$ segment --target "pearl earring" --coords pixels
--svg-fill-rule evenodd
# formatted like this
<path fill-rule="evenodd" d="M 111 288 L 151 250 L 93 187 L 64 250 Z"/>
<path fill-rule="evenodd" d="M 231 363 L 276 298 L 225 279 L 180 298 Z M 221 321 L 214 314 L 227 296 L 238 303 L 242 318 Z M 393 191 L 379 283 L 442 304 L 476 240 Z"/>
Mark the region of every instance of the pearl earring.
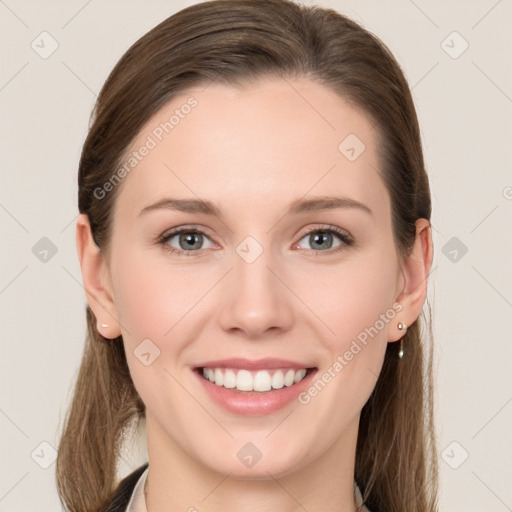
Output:
<path fill-rule="evenodd" d="M 398 355 L 399 359 L 402 359 L 404 354 L 403 345 L 403 336 L 400 340 L 400 343 Z M 407 330 L 407 325 L 401 322 L 399 322 L 397 326 L 398 329 L 404 331 L 404 335 Z"/>

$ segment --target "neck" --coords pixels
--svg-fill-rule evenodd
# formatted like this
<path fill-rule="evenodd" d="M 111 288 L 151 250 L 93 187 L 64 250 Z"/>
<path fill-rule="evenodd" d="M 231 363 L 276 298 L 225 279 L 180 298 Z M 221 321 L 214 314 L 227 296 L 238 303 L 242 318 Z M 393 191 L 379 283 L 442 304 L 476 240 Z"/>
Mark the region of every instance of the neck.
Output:
<path fill-rule="evenodd" d="M 344 512 L 356 512 L 354 485 L 354 466 L 357 435 L 357 424 L 353 425 L 342 437 L 319 458 L 309 461 L 300 467 L 278 473 L 268 471 L 260 472 L 257 478 L 240 477 L 232 472 L 221 473 L 203 464 L 176 445 L 155 420 L 147 415 L 147 433 L 149 468 L 146 493 L 146 504 L 148 512 L 161 512 L 169 510 L 181 510 L 191 512 L 219 512 L 227 510 L 236 510 L 240 512 L 260 512 L 277 509 L 282 512 L 324 512 L 329 509 Z"/>

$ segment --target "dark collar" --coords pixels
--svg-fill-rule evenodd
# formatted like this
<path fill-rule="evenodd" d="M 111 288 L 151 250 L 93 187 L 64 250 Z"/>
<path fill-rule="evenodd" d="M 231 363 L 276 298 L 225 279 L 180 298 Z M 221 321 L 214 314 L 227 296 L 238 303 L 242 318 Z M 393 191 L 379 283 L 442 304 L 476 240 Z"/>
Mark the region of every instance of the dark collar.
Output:
<path fill-rule="evenodd" d="M 148 466 L 148 463 L 146 463 L 121 480 L 117 488 L 106 507 L 101 512 L 125 512 L 136 484 L 139 479 Z"/>

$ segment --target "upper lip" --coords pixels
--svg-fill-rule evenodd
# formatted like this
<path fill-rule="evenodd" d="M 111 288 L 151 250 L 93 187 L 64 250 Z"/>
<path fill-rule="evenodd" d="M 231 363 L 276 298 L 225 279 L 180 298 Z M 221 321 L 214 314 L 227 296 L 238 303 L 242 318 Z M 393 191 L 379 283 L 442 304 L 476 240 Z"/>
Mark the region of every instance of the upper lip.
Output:
<path fill-rule="evenodd" d="M 312 365 L 290 360 L 275 358 L 250 359 L 242 358 L 230 358 L 219 360 L 209 361 L 195 365 L 195 368 L 229 368 L 236 369 L 259 370 L 285 368 L 301 369 L 314 368 Z"/>

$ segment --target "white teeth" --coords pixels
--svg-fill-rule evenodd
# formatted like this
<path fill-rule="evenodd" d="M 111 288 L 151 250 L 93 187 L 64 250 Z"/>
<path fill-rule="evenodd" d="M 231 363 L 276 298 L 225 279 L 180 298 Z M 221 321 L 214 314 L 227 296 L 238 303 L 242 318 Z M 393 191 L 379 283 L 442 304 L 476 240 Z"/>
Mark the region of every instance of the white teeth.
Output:
<path fill-rule="evenodd" d="M 253 391 L 253 380 L 252 376 L 250 372 L 246 370 L 239 370 L 237 374 L 236 385 L 236 389 L 243 391 Z"/>
<path fill-rule="evenodd" d="M 271 371 L 261 370 L 253 372 L 243 369 L 238 370 L 234 369 L 214 368 L 203 368 L 202 374 L 204 378 L 217 385 L 230 389 L 236 389 L 242 391 L 250 391 L 265 392 L 274 389 L 280 389 L 285 386 L 288 387 L 303 380 L 307 372 L 305 368 L 300 370 L 288 369 L 279 369 Z"/>
<path fill-rule="evenodd" d="M 284 385 L 288 387 L 292 385 L 294 382 L 295 375 L 295 371 L 293 370 L 288 370 L 285 375 L 284 378 Z"/>
<path fill-rule="evenodd" d="M 226 388 L 231 389 L 236 387 L 236 383 L 237 379 L 236 374 L 235 372 L 231 370 L 227 370 L 224 374 L 223 382 L 223 386 Z"/>
<path fill-rule="evenodd" d="M 284 376 L 283 371 L 279 370 L 274 373 L 274 374 L 272 378 L 272 382 L 271 384 L 272 388 L 276 389 L 280 389 L 284 387 Z"/>
<path fill-rule="evenodd" d="M 223 385 L 224 377 L 222 370 L 218 368 L 217 367 L 214 371 L 214 381 L 216 385 L 221 386 Z"/>
<path fill-rule="evenodd" d="M 261 392 L 265 391 L 269 391 L 272 387 L 272 378 L 268 371 L 258 371 L 253 379 L 253 390 Z"/>
<path fill-rule="evenodd" d="M 302 369 L 297 372 L 296 373 L 294 379 L 294 383 L 298 383 L 299 382 L 305 377 L 306 373 L 306 369 Z"/>

